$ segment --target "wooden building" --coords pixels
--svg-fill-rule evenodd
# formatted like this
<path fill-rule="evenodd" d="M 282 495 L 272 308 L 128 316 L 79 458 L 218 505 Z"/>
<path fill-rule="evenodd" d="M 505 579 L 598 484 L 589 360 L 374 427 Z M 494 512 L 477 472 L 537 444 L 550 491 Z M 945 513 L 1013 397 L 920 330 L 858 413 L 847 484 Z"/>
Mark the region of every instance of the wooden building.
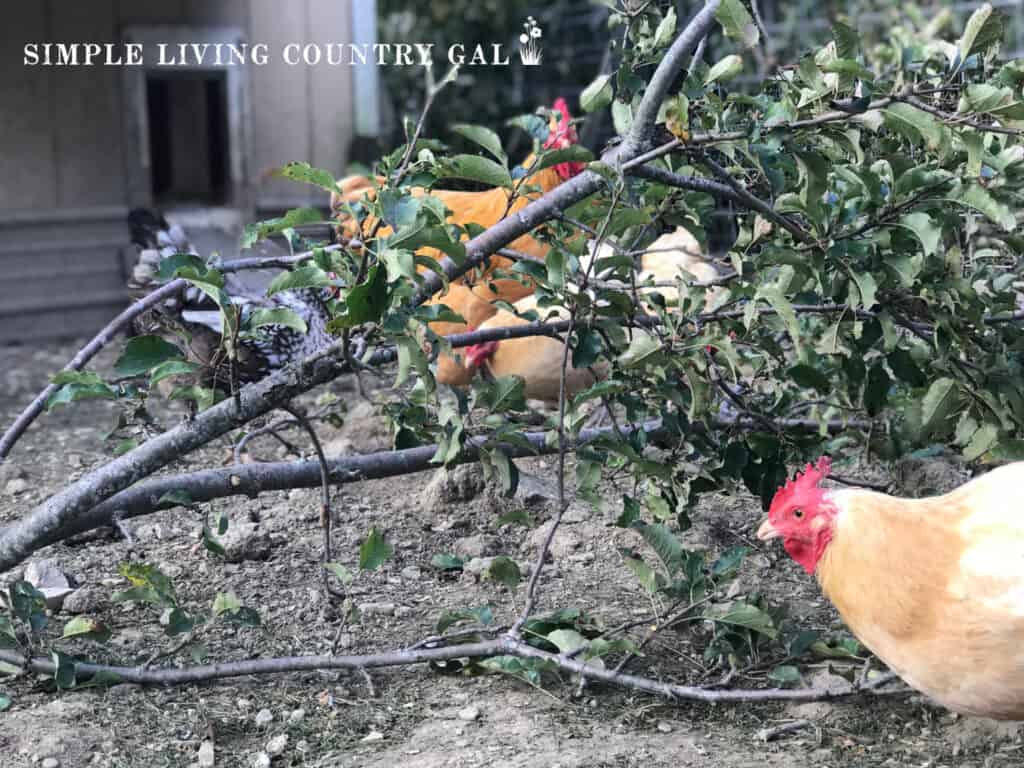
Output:
<path fill-rule="evenodd" d="M 375 0 L 38 0 L 6 7 L 0 31 L 0 343 L 82 334 L 98 329 L 126 304 L 125 282 L 135 250 L 128 243 L 127 211 L 136 206 L 191 209 L 211 228 L 234 232 L 240 223 L 301 205 L 326 204 L 326 196 L 315 189 L 268 176 L 268 170 L 299 159 L 341 174 L 354 136 L 378 134 L 377 75 L 374 66 L 288 66 L 280 54 L 287 43 L 373 43 L 376 27 Z M 145 66 L 26 66 L 25 44 L 46 42 L 140 43 L 145 51 Z M 155 66 L 155 43 L 266 44 L 269 54 L 265 64 Z"/>

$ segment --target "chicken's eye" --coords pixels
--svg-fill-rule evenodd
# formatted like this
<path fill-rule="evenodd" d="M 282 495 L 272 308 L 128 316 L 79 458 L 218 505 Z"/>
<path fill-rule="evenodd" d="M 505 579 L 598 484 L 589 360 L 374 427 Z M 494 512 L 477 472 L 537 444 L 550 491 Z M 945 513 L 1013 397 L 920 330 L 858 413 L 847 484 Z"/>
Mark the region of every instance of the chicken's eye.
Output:
<path fill-rule="evenodd" d="M 803 513 L 804 514 L 802 509 L 796 508 L 793 513 L 795 518 L 799 519 L 803 517 Z"/>

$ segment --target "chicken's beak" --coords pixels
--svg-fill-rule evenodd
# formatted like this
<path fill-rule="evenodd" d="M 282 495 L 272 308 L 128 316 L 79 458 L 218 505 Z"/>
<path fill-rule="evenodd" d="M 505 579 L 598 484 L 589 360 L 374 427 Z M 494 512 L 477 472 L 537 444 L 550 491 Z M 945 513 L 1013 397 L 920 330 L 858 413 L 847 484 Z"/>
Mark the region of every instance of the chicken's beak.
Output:
<path fill-rule="evenodd" d="M 781 536 L 781 534 L 772 524 L 767 518 L 759 528 L 756 534 L 757 538 L 762 541 L 767 541 Z"/>

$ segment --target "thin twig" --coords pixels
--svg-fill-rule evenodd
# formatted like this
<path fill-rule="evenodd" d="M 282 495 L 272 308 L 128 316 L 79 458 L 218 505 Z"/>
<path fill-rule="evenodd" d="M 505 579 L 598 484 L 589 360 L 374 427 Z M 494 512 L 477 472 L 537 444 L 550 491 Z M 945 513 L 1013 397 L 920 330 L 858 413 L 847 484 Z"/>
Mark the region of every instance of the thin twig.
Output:
<path fill-rule="evenodd" d="M 321 498 L 320 521 L 323 537 L 322 573 L 323 587 L 328 594 L 342 599 L 346 596 L 344 591 L 336 589 L 330 576 L 325 566 L 333 560 L 332 547 L 332 529 L 333 517 L 330 498 L 330 468 L 318 434 L 305 414 L 298 408 L 287 402 L 280 407 L 291 414 L 298 423 L 308 434 L 316 452 L 320 472 L 321 486 Z"/>

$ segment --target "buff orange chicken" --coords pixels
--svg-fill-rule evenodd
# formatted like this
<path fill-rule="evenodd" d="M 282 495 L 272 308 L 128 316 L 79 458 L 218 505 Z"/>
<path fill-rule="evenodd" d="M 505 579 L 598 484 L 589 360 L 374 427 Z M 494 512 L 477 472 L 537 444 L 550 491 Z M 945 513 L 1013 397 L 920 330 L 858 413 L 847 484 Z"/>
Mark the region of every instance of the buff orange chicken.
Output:
<path fill-rule="evenodd" d="M 764 541 L 780 537 L 788 554 L 817 580 L 852 632 L 907 683 L 953 711 L 999 719 L 1024 719 L 1024 544 L 1024 520 L 1018 494 L 1024 485 L 1024 462 L 1001 466 L 944 495 L 921 499 L 902 499 L 867 490 L 822 488 L 820 483 L 830 472 L 830 460 L 825 456 L 777 492 L 757 536 Z"/>

